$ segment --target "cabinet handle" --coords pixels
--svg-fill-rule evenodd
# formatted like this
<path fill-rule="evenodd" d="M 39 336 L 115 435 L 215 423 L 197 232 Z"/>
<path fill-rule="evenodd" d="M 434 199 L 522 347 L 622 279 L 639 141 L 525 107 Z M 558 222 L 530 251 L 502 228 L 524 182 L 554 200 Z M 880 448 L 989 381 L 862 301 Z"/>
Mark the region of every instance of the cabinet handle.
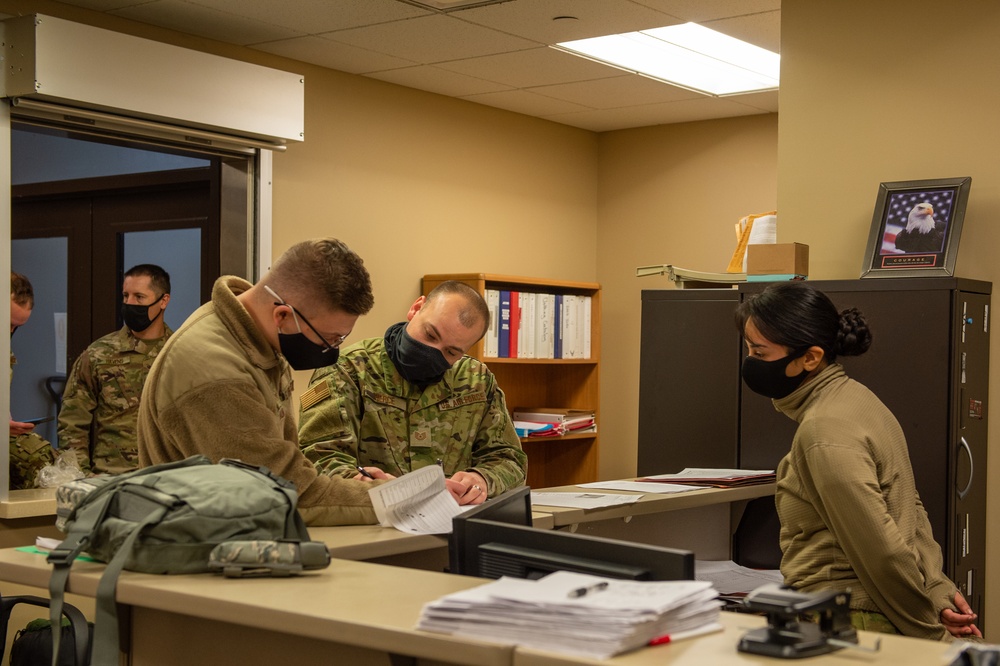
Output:
<path fill-rule="evenodd" d="M 959 450 L 964 449 L 968 455 L 970 470 L 967 484 L 964 489 L 958 491 L 958 499 L 963 500 L 971 490 L 974 474 L 974 463 L 971 448 L 965 438 L 961 436 L 959 446 Z"/>

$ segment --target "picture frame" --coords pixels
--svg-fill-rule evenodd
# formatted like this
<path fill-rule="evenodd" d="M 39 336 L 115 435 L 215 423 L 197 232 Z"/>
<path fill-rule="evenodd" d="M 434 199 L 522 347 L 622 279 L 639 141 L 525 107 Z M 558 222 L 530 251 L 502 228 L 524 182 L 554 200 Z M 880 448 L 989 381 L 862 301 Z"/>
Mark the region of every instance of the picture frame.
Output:
<path fill-rule="evenodd" d="M 880 183 L 872 221 L 861 278 L 954 276 L 960 236 L 971 185 L 971 177 L 888 182 Z"/>

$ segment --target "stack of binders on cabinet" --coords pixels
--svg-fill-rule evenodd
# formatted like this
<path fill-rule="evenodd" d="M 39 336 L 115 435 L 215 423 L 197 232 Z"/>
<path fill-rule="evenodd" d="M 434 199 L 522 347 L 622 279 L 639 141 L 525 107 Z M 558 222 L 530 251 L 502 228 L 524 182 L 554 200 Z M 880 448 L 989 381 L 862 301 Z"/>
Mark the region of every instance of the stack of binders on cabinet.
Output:
<path fill-rule="evenodd" d="M 471 637 L 487 641 L 506 643 L 603 659 L 651 644 L 659 644 L 723 629 L 718 622 L 721 603 L 716 600 L 717 593 L 708 581 L 639 581 L 614 579 L 566 571 L 559 571 L 537 580 L 505 577 L 485 585 L 448 595 L 423 607 L 417 629 Z"/>
<path fill-rule="evenodd" d="M 541 437 L 583 433 L 596 433 L 595 411 L 591 409 L 549 408 L 519 408 L 514 410 L 512 415 L 515 422 L 515 428 L 521 437 Z"/>

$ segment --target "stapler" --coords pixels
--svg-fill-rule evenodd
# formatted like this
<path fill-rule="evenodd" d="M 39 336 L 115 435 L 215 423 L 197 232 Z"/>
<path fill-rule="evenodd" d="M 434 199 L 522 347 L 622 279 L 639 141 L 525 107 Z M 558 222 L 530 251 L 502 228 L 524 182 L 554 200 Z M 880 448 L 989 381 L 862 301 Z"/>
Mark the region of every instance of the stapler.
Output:
<path fill-rule="evenodd" d="M 860 648 L 856 631 L 850 621 L 850 592 L 823 592 L 811 594 L 803 593 L 775 584 L 759 587 L 742 600 L 746 610 L 766 614 L 768 618 L 768 627 L 751 631 L 743 636 L 738 645 L 739 651 L 781 658 L 802 658 L 823 654 L 847 647 L 869 651 L 877 651 L 881 645 L 879 640 L 873 649 Z M 818 623 L 801 620 L 801 613 L 815 613 Z"/>

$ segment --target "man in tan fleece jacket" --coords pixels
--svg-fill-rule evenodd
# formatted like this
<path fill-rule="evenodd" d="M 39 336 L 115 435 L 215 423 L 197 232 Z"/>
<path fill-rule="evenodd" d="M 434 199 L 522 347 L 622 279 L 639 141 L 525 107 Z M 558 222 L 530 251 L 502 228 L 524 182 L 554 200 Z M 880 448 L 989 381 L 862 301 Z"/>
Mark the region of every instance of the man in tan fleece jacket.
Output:
<path fill-rule="evenodd" d="M 361 258 L 336 239 L 317 239 L 298 243 L 282 255 L 264 278 L 254 285 L 238 277 L 224 276 L 215 281 L 211 301 L 197 309 L 163 347 L 146 380 L 138 418 L 139 464 L 143 466 L 180 460 L 199 453 L 214 461 L 231 457 L 262 466 L 295 483 L 299 492 L 299 509 L 307 523 L 314 525 L 376 523 L 367 490 L 372 486 L 355 480 L 320 475 L 300 451 L 291 399 L 293 387 L 291 369 L 309 370 L 336 362 L 341 342 L 349 335 L 358 317 L 368 312 L 374 303 L 369 276 Z"/>

